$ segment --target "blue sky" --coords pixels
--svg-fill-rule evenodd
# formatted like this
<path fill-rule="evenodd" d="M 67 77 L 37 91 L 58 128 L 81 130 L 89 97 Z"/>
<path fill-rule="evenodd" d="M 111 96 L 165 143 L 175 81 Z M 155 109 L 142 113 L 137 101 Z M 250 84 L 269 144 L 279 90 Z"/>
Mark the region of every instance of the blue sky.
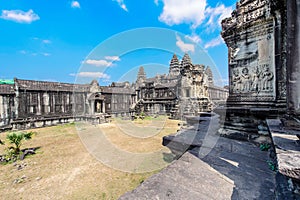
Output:
<path fill-rule="evenodd" d="M 228 79 L 227 58 L 227 48 L 220 36 L 220 19 L 228 17 L 235 6 L 235 0 L 218 1 L 214 0 L 80 0 L 76 1 L 54 0 L 0 0 L 0 79 L 11 79 L 15 77 L 24 79 L 45 80 L 65 82 L 88 82 L 93 79 L 99 80 L 102 85 L 108 84 L 112 81 L 128 80 L 133 81 L 137 70 L 140 65 L 145 66 L 147 75 L 151 76 L 160 73 L 167 73 L 168 64 L 174 52 L 180 57 L 186 52 L 190 53 L 194 63 L 209 65 L 220 73 L 219 79 Z M 202 54 L 207 54 L 203 58 Z"/>

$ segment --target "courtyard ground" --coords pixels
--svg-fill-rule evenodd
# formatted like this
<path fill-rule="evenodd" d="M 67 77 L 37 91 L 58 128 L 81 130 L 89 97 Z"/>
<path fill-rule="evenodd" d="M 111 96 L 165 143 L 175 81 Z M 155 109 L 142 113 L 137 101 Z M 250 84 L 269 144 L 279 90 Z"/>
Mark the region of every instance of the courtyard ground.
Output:
<path fill-rule="evenodd" d="M 168 150 L 161 145 L 163 136 L 176 132 L 178 121 L 166 120 L 163 129 L 151 137 L 147 138 L 135 138 L 127 134 L 123 133 L 121 128 L 117 125 L 116 120 L 110 123 L 93 126 L 88 126 L 82 125 L 78 128 L 73 124 L 68 124 L 36 129 L 32 129 L 37 133 L 31 140 L 23 142 L 22 148 L 39 147 L 36 155 L 28 156 L 25 160 L 16 162 L 11 164 L 0 165 L 0 199 L 116 199 L 122 194 L 135 188 L 146 179 L 152 175 L 160 171 L 160 169 L 143 173 L 133 173 L 116 170 L 109 166 L 101 163 L 94 155 L 89 153 L 85 147 L 86 143 L 80 139 L 84 133 L 89 134 L 88 129 L 97 128 L 105 131 L 105 135 L 110 141 L 121 149 L 134 152 L 142 153 L 153 152 L 161 149 Z M 5 140 L 5 133 L 0 133 L 0 140 Z M 4 154 L 4 146 L 0 146 L 0 154 Z M 143 127 L 143 122 L 139 121 L 139 126 Z M 149 125 L 149 120 L 144 122 Z M 85 130 L 81 131 L 78 135 L 78 130 Z"/>

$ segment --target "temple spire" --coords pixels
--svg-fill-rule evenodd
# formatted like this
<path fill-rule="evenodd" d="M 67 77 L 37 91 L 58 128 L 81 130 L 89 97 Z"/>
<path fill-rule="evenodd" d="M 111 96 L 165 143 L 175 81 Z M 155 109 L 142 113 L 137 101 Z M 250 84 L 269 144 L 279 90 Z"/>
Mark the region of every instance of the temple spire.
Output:
<path fill-rule="evenodd" d="M 139 69 L 137 76 L 137 81 L 135 82 L 140 83 L 141 83 L 145 81 L 146 77 L 146 72 L 145 74 L 144 68 L 142 65 Z"/>
<path fill-rule="evenodd" d="M 205 75 L 206 74 L 208 78 L 208 82 L 210 85 L 214 85 L 213 76 L 213 74 L 211 69 L 208 65 L 205 71 Z"/>
<path fill-rule="evenodd" d="M 181 62 L 182 67 L 183 67 L 187 65 L 191 65 L 192 63 L 191 59 L 187 53 L 185 53 Z"/>
<path fill-rule="evenodd" d="M 174 54 L 170 62 L 169 74 L 172 76 L 176 76 L 179 75 L 180 71 L 180 66 L 179 61 L 176 54 Z"/>

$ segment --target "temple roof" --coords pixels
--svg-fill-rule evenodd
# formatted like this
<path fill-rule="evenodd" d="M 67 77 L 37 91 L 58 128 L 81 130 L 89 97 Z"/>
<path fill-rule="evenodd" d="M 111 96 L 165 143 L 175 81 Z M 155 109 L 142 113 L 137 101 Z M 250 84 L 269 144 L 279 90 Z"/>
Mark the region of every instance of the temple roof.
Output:
<path fill-rule="evenodd" d="M 14 85 L 8 84 L 0 84 L 0 94 L 14 94 Z"/>
<path fill-rule="evenodd" d="M 103 93 L 119 94 L 135 94 L 135 90 L 130 88 L 113 87 L 111 87 L 103 86 L 102 88 L 101 86 L 102 92 Z"/>
<path fill-rule="evenodd" d="M 0 84 L 14 84 L 14 80 L 2 79 L 0 79 Z"/>
<path fill-rule="evenodd" d="M 39 90 L 46 91 L 66 91 L 71 92 L 76 91 L 80 92 L 89 91 L 90 87 L 91 87 L 90 84 L 79 84 L 63 83 L 57 82 L 39 81 L 27 80 L 15 79 L 15 83 L 19 89 L 24 90 L 36 90 L 41 91 Z"/>
<path fill-rule="evenodd" d="M 156 77 L 151 77 L 153 78 L 147 78 L 145 81 L 145 83 L 149 83 L 154 82 L 156 81 Z"/>
<path fill-rule="evenodd" d="M 169 88 L 176 87 L 177 86 L 177 82 L 167 82 L 169 83 L 158 84 L 157 83 L 156 88 Z"/>

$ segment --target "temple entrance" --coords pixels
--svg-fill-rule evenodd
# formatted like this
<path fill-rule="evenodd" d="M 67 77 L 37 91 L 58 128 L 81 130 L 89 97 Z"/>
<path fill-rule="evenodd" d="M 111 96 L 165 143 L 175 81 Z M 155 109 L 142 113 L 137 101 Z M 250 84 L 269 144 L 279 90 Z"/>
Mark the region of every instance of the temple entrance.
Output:
<path fill-rule="evenodd" d="M 103 100 L 95 100 L 94 109 L 95 113 L 103 113 Z"/>
<path fill-rule="evenodd" d="M 104 96 L 98 93 L 94 93 L 96 94 L 92 94 L 89 98 L 90 109 L 89 113 L 92 114 L 96 114 L 105 113 L 105 103 Z"/>

